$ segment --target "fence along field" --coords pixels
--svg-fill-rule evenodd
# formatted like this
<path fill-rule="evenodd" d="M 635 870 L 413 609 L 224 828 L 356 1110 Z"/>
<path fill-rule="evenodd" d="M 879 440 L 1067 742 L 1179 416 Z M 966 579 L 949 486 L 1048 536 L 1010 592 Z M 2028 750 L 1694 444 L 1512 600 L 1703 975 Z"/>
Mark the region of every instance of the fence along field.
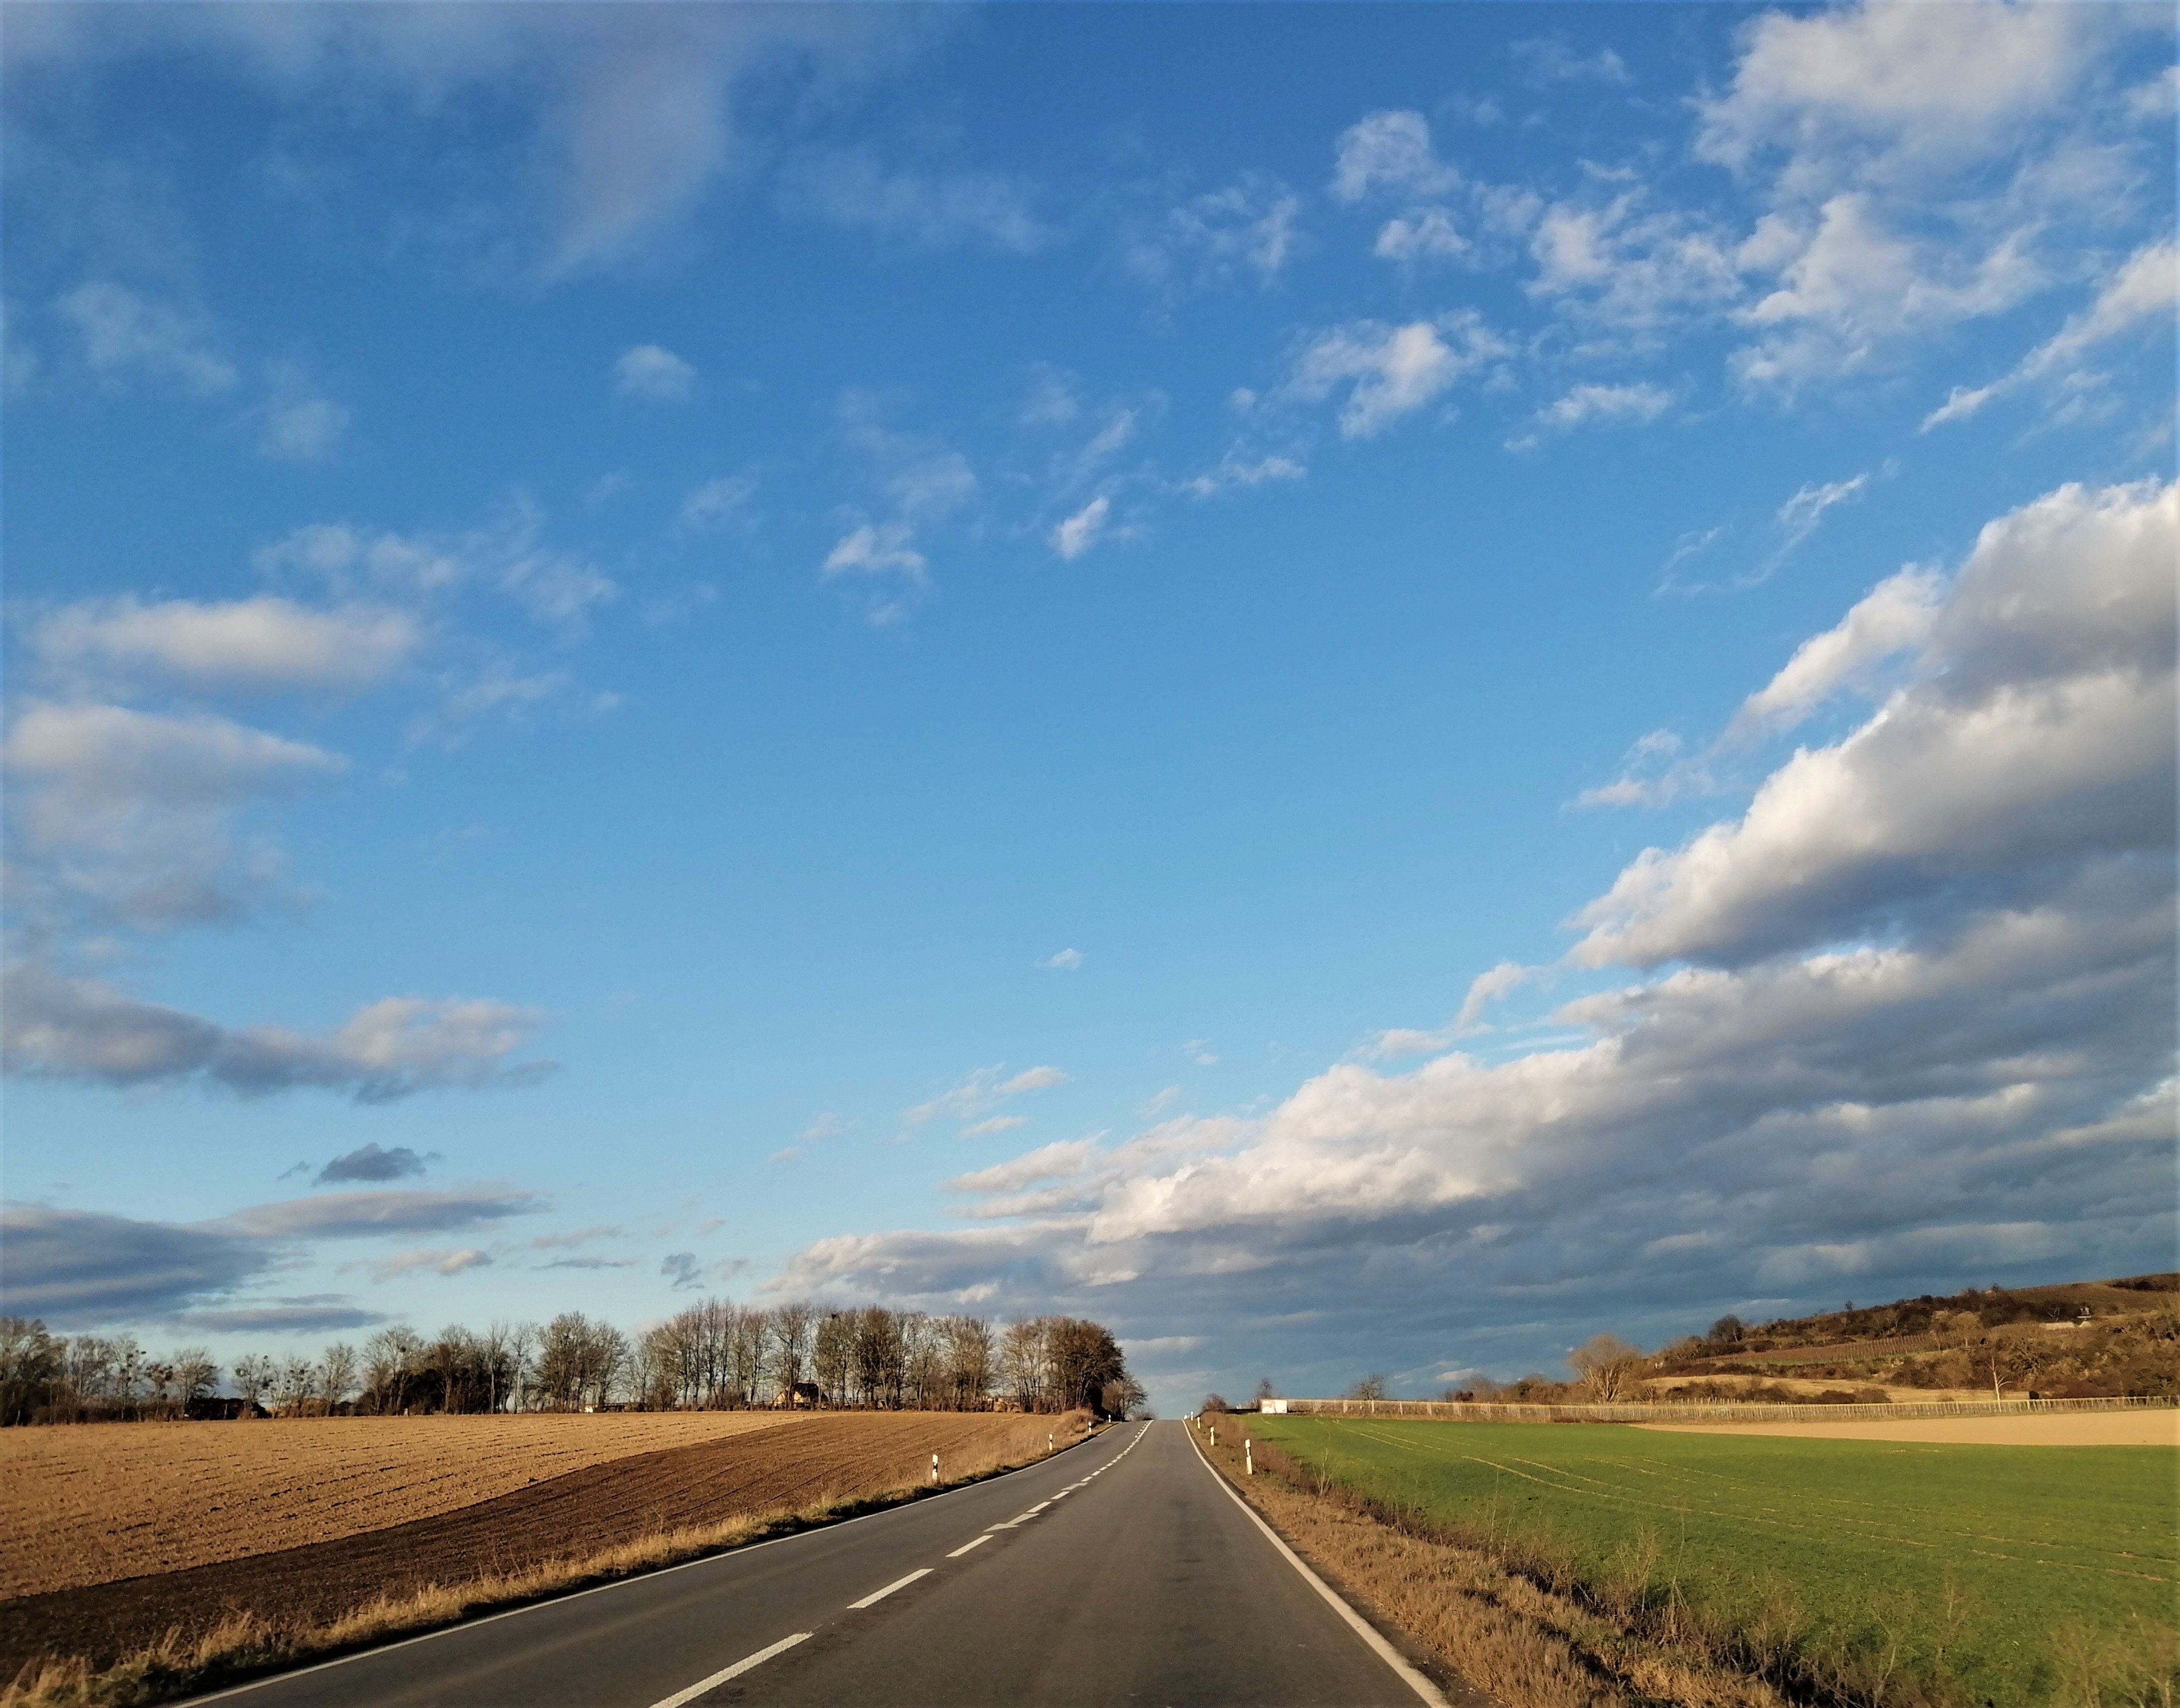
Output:
<path fill-rule="evenodd" d="M 1660 1433 L 1604 1425 L 1444 1423 L 1287 1415 L 1230 1419 L 1291 1461 L 1302 1486 L 1351 1490 L 1386 1519 L 1488 1552 L 1537 1581 L 1623 1607 L 1637 1625 L 1692 1637 L 1717 1660 L 1762 1674 L 1794 1695 L 1874 1703 L 2070 1704 L 2169 1703 L 2174 1679 L 2176 1586 L 2180 1586 L 2180 1494 L 2172 1450 L 2161 1447 L 2007 1447 Z"/>

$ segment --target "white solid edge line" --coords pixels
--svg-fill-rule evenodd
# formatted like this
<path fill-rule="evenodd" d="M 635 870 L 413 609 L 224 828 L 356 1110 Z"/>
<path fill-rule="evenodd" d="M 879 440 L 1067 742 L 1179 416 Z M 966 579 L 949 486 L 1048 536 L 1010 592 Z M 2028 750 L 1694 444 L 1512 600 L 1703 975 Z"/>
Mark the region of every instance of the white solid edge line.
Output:
<path fill-rule="evenodd" d="M 175 1708 L 192 1708 L 245 1694 L 278 1683 L 537 1611 L 742 1557 L 762 1549 L 794 1543 L 913 1509 L 916 1505 L 984 1489 L 1050 1463 L 1054 1454 L 996 1475 L 955 1486 L 916 1501 L 884 1507 L 872 1512 L 757 1542 L 729 1546 L 718 1552 L 488 1613 L 305 1666 L 284 1669 L 206 1694 L 180 1699 Z M 1093 1434 L 1070 1445 L 1072 1448 L 1098 1439 Z"/>
<path fill-rule="evenodd" d="M 850 1610 L 859 1610 L 867 1608 L 923 1576 L 930 1574 L 933 1568 L 924 1568 L 912 1572 L 865 1597 L 848 1604 Z"/>
<path fill-rule="evenodd" d="M 1208 1461 L 1199 1445 L 1196 1448 L 1199 1460 L 1220 1488 L 1266 1537 L 1294 1569 L 1415 1693 L 1430 1708 L 1452 1708 L 1441 1692 L 1321 1579 L 1230 1485 Z"/>
<path fill-rule="evenodd" d="M 680 1708 L 718 1686 L 744 1673 L 806 1639 L 812 1634 L 806 1632 L 791 1635 L 706 1678 L 654 1705 L 652 1708 Z"/>
<path fill-rule="evenodd" d="M 979 1535 L 966 1545 L 950 1552 L 946 1556 L 950 1559 L 959 1557 L 990 1540 L 991 1536 L 989 1531 Z"/>

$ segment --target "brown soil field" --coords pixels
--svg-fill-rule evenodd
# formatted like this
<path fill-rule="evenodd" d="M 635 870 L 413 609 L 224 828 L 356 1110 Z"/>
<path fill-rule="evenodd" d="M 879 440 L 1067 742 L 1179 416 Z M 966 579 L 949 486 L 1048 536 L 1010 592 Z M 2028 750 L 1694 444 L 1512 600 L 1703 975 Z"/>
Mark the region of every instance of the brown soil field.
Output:
<path fill-rule="evenodd" d="M 0 1599 L 67 1589 L 338 1538 L 461 1508 L 556 1476 L 619 1458 L 807 1420 L 768 1411 L 107 1424 L 0 1430 Z"/>
<path fill-rule="evenodd" d="M 775 1429 L 745 1430 L 694 1444 L 613 1458 L 432 1516 L 300 1546 L 0 1601 L 0 1680 L 44 1656 L 81 1656 L 104 1666 L 174 1633 L 197 1637 L 241 1613 L 276 1617 L 286 1625 L 328 1624 L 366 1603 L 492 1575 L 509 1576 L 549 1561 L 592 1556 L 642 1538 L 752 1515 L 880 1499 L 922 1485 L 935 1451 L 950 1480 L 1040 1455 L 1054 1419 L 1013 1415 L 911 1413 L 804 1414 Z M 85 1435 L 123 1426 L 86 1426 Z M 299 1437 L 317 1425 L 295 1424 Z"/>
<path fill-rule="evenodd" d="M 1643 1424 L 1634 1427 L 1669 1431 L 1971 1444 L 2074 1446 L 2095 1445 L 2180 1446 L 2180 1410 L 2143 1408 L 2111 1411 L 1966 1418 L 1725 1424 Z"/>

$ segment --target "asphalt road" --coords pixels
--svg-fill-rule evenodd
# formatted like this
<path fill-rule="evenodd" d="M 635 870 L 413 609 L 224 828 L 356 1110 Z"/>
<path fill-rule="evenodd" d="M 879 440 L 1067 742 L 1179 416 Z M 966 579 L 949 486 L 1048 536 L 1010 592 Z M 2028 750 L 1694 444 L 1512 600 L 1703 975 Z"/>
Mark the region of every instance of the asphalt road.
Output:
<path fill-rule="evenodd" d="M 855 1705 L 858 1708 L 1126 1704 L 1263 1708 L 1410 1708 L 1436 1697 L 1307 1581 L 1199 1457 L 1181 1423 L 1124 1425 L 1023 1471 L 856 1520 L 554 1600 L 203 1698 L 251 1708 L 405 1708 L 405 1705 L 518 1705 L 525 1708 L 685 1708 L 693 1704 Z"/>

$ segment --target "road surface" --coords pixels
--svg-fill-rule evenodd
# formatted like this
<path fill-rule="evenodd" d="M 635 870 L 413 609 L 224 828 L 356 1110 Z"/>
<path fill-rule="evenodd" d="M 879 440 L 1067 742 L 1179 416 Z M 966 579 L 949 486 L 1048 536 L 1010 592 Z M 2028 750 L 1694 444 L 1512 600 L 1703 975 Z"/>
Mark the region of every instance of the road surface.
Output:
<path fill-rule="evenodd" d="M 526 1708 L 674 1708 L 740 1703 L 895 1708 L 1146 1705 L 1149 1707 L 1412 1708 L 1437 1694 L 1300 1573 L 1194 1450 L 1183 1424 L 1126 1424 L 1023 1471 L 865 1518 L 529 1606 L 203 1698 L 248 1708 L 410 1708 L 410 1705 L 516 1705 Z"/>

